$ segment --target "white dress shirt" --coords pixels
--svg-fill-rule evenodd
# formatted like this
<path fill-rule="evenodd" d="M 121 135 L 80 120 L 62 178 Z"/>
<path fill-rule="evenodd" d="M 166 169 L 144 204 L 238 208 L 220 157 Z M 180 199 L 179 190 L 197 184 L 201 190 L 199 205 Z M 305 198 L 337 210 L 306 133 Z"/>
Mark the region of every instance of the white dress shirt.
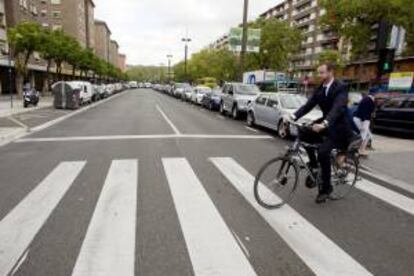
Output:
<path fill-rule="evenodd" d="M 323 85 L 324 88 L 326 88 L 325 96 L 328 96 L 329 92 L 330 89 L 334 81 L 334 78 L 332 78 L 330 82 L 326 85 Z"/>

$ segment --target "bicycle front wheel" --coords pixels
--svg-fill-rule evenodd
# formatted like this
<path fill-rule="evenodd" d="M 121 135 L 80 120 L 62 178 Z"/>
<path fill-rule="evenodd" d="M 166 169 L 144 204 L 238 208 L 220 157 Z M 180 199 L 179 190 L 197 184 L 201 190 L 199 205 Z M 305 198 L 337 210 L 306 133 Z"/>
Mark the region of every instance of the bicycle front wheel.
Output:
<path fill-rule="evenodd" d="M 280 157 L 269 161 L 260 169 L 255 179 L 254 186 L 254 194 L 257 201 L 262 207 L 269 209 L 274 209 L 279 208 L 285 204 L 288 203 L 297 187 L 299 176 L 299 170 L 297 164 L 292 162 L 289 158 L 284 157 Z"/>

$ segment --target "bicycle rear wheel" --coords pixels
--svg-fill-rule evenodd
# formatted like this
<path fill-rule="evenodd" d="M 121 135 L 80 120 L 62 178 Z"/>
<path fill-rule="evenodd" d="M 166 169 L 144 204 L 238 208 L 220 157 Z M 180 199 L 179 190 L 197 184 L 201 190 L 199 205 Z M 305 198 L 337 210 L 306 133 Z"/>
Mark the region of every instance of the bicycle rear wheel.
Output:
<path fill-rule="evenodd" d="M 349 195 L 353 189 L 359 177 L 359 162 L 357 157 L 353 155 L 348 154 L 345 161 L 341 167 L 337 162 L 332 162 L 332 181 L 333 191 L 330 197 L 331 199 L 336 200 L 342 199 Z"/>
<path fill-rule="evenodd" d="M 297 164 L 292 162 L 289 158 L 284 157 L 280 157 L 269 161 L 260 169 L 255 179 L 254 186 L 254 194 L 257 201 L 261 206 L 267 209 L 274 209 L 279 208 L 285 204 L 288 203 L 291 198 L 293 193 L 297 187 L 299 176 L 299 170 Z"/>

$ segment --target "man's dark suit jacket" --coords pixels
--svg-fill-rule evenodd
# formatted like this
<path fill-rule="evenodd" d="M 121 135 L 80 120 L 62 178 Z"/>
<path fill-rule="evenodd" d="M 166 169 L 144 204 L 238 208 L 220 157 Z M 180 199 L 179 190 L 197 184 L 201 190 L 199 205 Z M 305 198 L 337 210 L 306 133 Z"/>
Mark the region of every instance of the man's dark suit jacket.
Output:
<path fill-rule="evenodd" d="M 326 120 L 328 123 L 328 137 L 337 141 L 342 141 L 350 139 L 353 136 L 351 124 L 347 116 L 348 93 L 347 88 L 343 83 L 335 79 L 330 88 L 327 97 L 325 94 L 323 85 L 322 85 L 316 89 L 314 94 L 303 107 L 300 108 L 295 114 L 296 118 L 299 119 L 311 111 L 314 107 L 318 105 L 322 111 L 324 117 L 317 121 L 322 122 Z"/>

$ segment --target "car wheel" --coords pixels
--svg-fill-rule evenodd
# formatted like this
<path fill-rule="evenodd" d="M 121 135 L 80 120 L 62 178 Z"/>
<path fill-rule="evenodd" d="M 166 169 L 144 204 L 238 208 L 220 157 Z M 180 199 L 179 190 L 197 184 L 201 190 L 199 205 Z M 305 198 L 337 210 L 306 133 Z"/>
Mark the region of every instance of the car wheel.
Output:
<path fill-rule="evenodd" d="M 232 115 L 233 119 L 237 120 L 239 117 L 239 113 L 237 105 L 235 105 L 232 110 Z"/>
<path fill-rule="evenodd" d="M 279 137 L 283 139 L 287 139 L 289 136 L 289 123 L 287 123 L 282 120 L 282 121 L 279 122 L 278 129 L 278 133 Z"/>
<path fill-rule="evenodd" d="M 221 102 L 220 107 L 220 113 L 223 115 L 227 114 L 226 113 L 225 109 L 224 108 L 224 104 L 225 103 Z"/>
<path fill-rule="evenodd" d="M 255 125 L 255 121 L 254 114 L 252 112 L 248 112 L 246 121 L 248 126 L 250 127 L 254 127 Z"/>

